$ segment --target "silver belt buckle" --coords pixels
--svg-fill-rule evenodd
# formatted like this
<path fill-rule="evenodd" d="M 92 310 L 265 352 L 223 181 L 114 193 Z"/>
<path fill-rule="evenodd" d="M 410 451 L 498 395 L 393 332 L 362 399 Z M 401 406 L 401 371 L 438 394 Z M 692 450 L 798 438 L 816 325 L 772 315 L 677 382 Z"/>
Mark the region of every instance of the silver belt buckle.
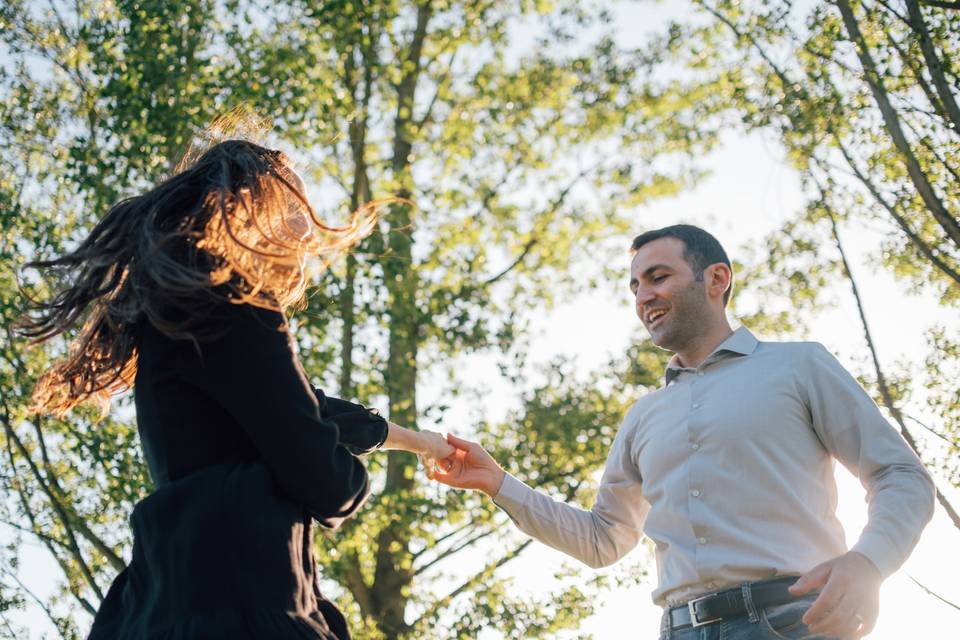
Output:
<path fill-rule="evenodd" d="M 696 603 L 697 603 L 711 597 L 716 594 L 707 594 L 707 595 L 699 597 L 689 601 L 686 605 L 690 616 L 692 629 L 698 627 L 722 620 L 720 617 L 704 620 L 699 620 L 695 607 Z"/>

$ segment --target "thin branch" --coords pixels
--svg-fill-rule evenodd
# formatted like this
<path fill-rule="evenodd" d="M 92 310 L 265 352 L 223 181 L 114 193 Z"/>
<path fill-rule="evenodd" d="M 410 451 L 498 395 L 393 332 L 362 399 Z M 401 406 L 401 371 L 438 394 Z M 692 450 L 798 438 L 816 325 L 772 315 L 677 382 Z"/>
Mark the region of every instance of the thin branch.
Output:
<path fill-rule="evenodd" d="M 433 547 L 426 547 L 419 551 L 411 554 L 411 558 L 415 560 L 421 556 L 426 552 L 431 550 L 440 544 L 466 530 L 476 526 L 473 521 L 467 521 L 466 523 L 447 533 L 434 540 Z"/>
<path fill-rule="evenodd" d="M 50 487 L 43 482 L 38 470 L 34 472 L 38 482 L 48 495 L 52 503 L 61 515 L 64 526 L 69 528 L 65 508 L 53 495 L 54 490 L 59 496 L 67 496 L 65 492 L 60 485 L 55 471 L 49 457 L 41 424 L 42 420 L 41 416 L 36 416 L 32 422 L 37 438 Z M 69 519 L 69 524 L 73 527 L 104 556 L 117 572 L 125 570 L 126 565 L 120 557 L 108 547 L 104 541 L 89 528 L 83 518 L 73 512 L 73 517 Z M 27 376 L 27 367 L 18 353 L 14 358 L 6 360 L 22 375 Z M 4 413 L 4 426 L 12 433 L 12 425 L 9 425 L 9 410 L 4 401 L 3 405 Z M 32 469 L 36 469 L 30 456 L 25 454 Z M 12 345 L 12 335 L 8 326 L 7 333 Z"/>
<path fill-rule="evenodd" d="M 0 524 L 4 525 L 23 533 L 33 536 L 50 545 L 56 545 L 61 547 L 68 552 L 70 549 L 68 544 L 35 528 L 28 528 L 14 522 L 0 518 Z"/>
<path fill-rule="evenodd" d="M 950 601 L 945 598 L 934 592 L 914 578 L 911 574 L 907 574 L 910 579 L 918 586 L 930 595 L 938 599 L 948 605 L 960 611 L 960 606 Z"/>
<path fill-rule="evenodd" d="M 62 622 L 57 619 L 50 608 L 28 587 L 21 581 L 17 575 L 7 569 L 2 570 L 15 581 L 21 590 L 27 594 L 43 611 L 53 625 L 57 630 L 61 638 L 66 640 L 67 636 L 62 627 Z"/>
<path fill-rule="evenodd" d="M 414 570 L 414 575 L 418 575 L 424 572 L 430 567 L 451 556 L 471 546 L 477 542 L 495 533 L 501 529 L 503 525 L 502 523 L 484 532 L 482 532 L 457 544 L 438 554 L 429 561 Z"/>
<path fill-rule="evenodd" d="M 103 594 L 97 583 L 89 566 L 84 558 L 73 530 L 74 519 L 70 518 L 62 504 L 43 480 L 43 475 L 24 444 L 15 432 L 9 422 L 9 415 L 5 410 L 5 415 L 0 419 L 9 440 L 13 442 L 20 454 L 26 461 L 37 483 L 47 497 L 57 514 L 66 533 L 70 549 L 89 585 L 100 599 L 104 598 Z"/>
<path fill-rule="evenodd" d="M 956 441 L 951 439 L 947 436 L 932 428 L 913 416 L 906 414 L 902 414 L 907 418 L 911 420 L 933 435 L 942 440 L 950 446 L 960 449 L 960 441 Z"/>
<path fill-rule="evenodd" d="M 74 519 L 74 524 L 81 535 L 91 543 L 108 561 L 116 571 L 123 571 L 127 566 L 120 557 L 108 547 L 106 543 L 88 527 L 84 519 L 76 513 Z M 49 458 L 45 441 L 41 427 L 42 419 L 38 416 L 31 422 L 34 426 L 48 478 L 52 488 L 61 496 L 66 496 L 66 492 L 62 488 Z"/>
<path fill-rule="evenodd" d="M 74 597 L 88 613 L 95 616 L 96 610 L 78 591 L 71 583 L 69 578 L 71 571 L 66 560 L 61 557 L 47 536 L 38 536 L 47 548 L 51 555 L 60 567 L 67 580 L 67 585 L 70 592 Z M 20 483 L 16 482 L 15 488 L 23 511 L 34 530 L 40 529 L 28 500 Z M 7 453 L 12 469 L 16 469 L 11 441 L 7 437 Z M 61 546 L 70 546 L 61 542 Z"/>
<path fill-rule="evenodd" d="M 468 579 L 445 596 L 439 599 L 413 623 L 408 626 L 413 627 L 418 620 L 432 618 L 443 608 L 447 606 L 460 594 L 491 576 L 496 570 L 514 559 L 528 546 L 534 541 L 531 537 L 495 561 L 490 563 L 483 569 Z"/>

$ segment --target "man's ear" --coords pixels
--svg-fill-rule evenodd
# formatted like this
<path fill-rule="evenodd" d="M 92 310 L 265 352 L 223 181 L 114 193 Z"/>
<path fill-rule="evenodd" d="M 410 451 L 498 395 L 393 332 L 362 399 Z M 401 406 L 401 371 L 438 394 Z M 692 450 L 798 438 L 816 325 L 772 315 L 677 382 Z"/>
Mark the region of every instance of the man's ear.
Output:
<path fill-rule="evenodd" d="M 716 263 L 709 266 L 704 269 L 704 281 L 709 298 L 721 299 L 732 283 L 732 272 L 730 267 L 723 263 Z"/>

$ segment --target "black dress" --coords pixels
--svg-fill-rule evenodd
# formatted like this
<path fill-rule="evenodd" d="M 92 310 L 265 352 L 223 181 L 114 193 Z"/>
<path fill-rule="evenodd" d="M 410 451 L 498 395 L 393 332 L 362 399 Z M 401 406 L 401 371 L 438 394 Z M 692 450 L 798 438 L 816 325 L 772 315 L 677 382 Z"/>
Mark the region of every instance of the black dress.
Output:
<path fill-rule="evenodd" d="M 145 321 L 138 335 L 139 361 L 134 390 L 138 429 L 156 490 L 135 506 L 131 517 L 134 539 L 132 562 L 113 582 L 94 620 L 89 640 L 122 639 L 176 640 L 230 638 L 315 638 L 343 640 L 350 637 L 344 617 L 319 591 L 311 544 L 311 520 L 333 529 L 358 509 L 368 494 L 368 476 L 356 455 L 378 448 L 386 438 L 386 421 L 373 410 L 325 395 L 309 385 L 295 355 L 281 314 L 246 305 L 224 305 L 220 319 L 227 332 L 221 337 L 195 345 L 187 340 L 170 340 Z"/>

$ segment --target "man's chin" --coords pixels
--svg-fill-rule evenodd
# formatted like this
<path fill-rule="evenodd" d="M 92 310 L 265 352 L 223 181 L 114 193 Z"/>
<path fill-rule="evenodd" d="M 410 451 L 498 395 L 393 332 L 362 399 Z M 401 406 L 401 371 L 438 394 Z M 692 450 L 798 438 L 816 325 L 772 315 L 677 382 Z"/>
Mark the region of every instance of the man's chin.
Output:
<path fill-rule="evenodd" d="M 648 327 L 648 331 L 652 343 L 659 348 L 669 351 L 675 351 L 671 347 L 671 336 L 665 332 L 659 329 L 651 330 Z"/>

